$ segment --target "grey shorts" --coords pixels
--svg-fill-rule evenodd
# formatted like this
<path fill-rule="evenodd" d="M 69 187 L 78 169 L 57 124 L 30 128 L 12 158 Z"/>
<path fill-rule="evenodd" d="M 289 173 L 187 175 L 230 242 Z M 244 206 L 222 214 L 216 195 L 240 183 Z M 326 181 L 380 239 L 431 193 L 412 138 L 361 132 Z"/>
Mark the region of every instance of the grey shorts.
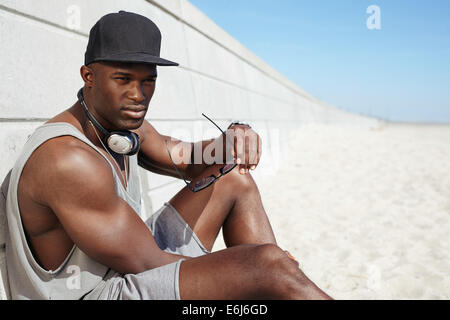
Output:
<path fill-rule="evenodd" d="M 176 262 L 156 268 L 148 270 L 138 274 L 128 274 L 124 275 L 117 273 L 113 273 L 105 279 L 104 284 L 96 289 L 84 298 L 87 299 L 128 300 L 180 300 L 179 285 L 179 270 L 183 259 Z M 166 203 L 145 222 L 153 234 L 156 242 L 161 249 L 165 251 L 191 257 L 196 257 L 210 253 L 200 241 L 197 236 L 172 205 Z"/>

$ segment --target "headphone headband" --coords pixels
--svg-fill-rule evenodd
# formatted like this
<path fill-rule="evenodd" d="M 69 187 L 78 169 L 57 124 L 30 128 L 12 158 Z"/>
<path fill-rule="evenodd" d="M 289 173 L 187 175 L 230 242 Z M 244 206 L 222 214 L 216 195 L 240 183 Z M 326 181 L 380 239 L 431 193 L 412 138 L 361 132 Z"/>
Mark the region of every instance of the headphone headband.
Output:
<path fill-rule="evenodd" d="M 135 133 L 127 130 L 123 130 L 115 131 L 111 132 L 105 129 L 94 117 L 90 112 L 87 107 L 84 100 L 83 91 L 82 93 L 83 88 L 81 88 L 77 94 L 78 99 L 83 107 L 89 120 L 93 123 L 94 126 L 100 130 L 103 135 L 103 140 L 107 146 L 109 150 L 117 154 L 126 155 L 130 156 L 135 154 L 139 151 L 140 145 L 139 140 L 139 136 Z"/>
<path fill-rule="evenodd" d="M 89 119 L 101 132 L 104 136 L 106 136 L 110 134 L 92 115 L 88 109 L 85 103 L 83 94 L 82 90 L 84 89 L 82 87 L 78 92 L 77 96 L 87 115 Z"/>

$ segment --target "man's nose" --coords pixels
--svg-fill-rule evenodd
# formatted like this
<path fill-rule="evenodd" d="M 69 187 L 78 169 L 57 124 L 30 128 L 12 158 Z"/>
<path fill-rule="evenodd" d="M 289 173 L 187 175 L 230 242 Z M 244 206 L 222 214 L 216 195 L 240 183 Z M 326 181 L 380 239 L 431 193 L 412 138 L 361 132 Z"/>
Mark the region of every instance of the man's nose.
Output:
<path fill-rule="evenodd" d="M 129 89 L 128 98 L 136 102 L 137 103 L 139 103 L 143 102 L 146 98 L 142 89 L 142 85 L 138 82 L 133 82 L 132 87 Z"/>

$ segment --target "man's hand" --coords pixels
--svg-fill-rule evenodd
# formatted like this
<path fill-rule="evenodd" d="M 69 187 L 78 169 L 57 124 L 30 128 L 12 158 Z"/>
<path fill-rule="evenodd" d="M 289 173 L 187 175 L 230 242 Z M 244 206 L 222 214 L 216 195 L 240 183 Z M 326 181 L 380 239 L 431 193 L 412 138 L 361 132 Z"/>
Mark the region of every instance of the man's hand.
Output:
<path fill-rule="evenodd" d="M 239 171 L 241 174 L 245 174 L 249 172 L 249 170 L 254 170 L 257 166 L 260 160 L 262 152 L 262 141 L 259 135 L 248 125 L 237 124 L 230 127 L 226 132 L 226 138 L 224 142 L 224 148 L 226 157 L 226 161 L 228 159 L 230 154 L 234 160 L 239 166 Z"/>

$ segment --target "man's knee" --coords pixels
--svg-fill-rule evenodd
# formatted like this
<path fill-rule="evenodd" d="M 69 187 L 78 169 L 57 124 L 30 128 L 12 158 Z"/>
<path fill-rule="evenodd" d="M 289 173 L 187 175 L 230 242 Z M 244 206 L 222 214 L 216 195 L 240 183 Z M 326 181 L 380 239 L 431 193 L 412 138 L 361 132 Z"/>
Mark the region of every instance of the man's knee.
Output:
<path fill-rule="evenodd" d="M 276 245 L 272 244 L 265 244 L 254 247 L 254 254 L 252 264 L 258 271 L 259 276 L 262 278 L 262 282 L 266 289 L 270 290 L 279 295 L 280 298 L 291 298 L 296 296 L 306 282 L 306 277 L 301 271 L 297 262 L 289 258 L 285 251 Z"/>
<path fill-rule="evenodd" d="M 276 271 L 279 271 L 285 273 L 295 273 L 299 270 L 299 266 L 298 262 L 291 259 L 285 251 L 275 244 L 262 244 L 255 247 L 257 263 L 267 268 L 272 268 Z"/>
<path fill-rule="evenodd" d="M 233 170 L 222 177 L 220 183 L 225 186 L 231 188 L 235 190 L 245 191 L 249 191 L 255 188 L 255 183 L 250 173 L 243 174 L 239 173 L 239 166 L 236 166 Z"/>
<path fill-rule="evenodd" d="M 254 248 L 254 257 L 256 265 L 259 266 L 269 267 L 274 266 L 280 263 L 284 259 L 283 255 L 285 255 L 281 248 L 274 244 L 262 244 L 264 245 L 259 245 Z"/>

